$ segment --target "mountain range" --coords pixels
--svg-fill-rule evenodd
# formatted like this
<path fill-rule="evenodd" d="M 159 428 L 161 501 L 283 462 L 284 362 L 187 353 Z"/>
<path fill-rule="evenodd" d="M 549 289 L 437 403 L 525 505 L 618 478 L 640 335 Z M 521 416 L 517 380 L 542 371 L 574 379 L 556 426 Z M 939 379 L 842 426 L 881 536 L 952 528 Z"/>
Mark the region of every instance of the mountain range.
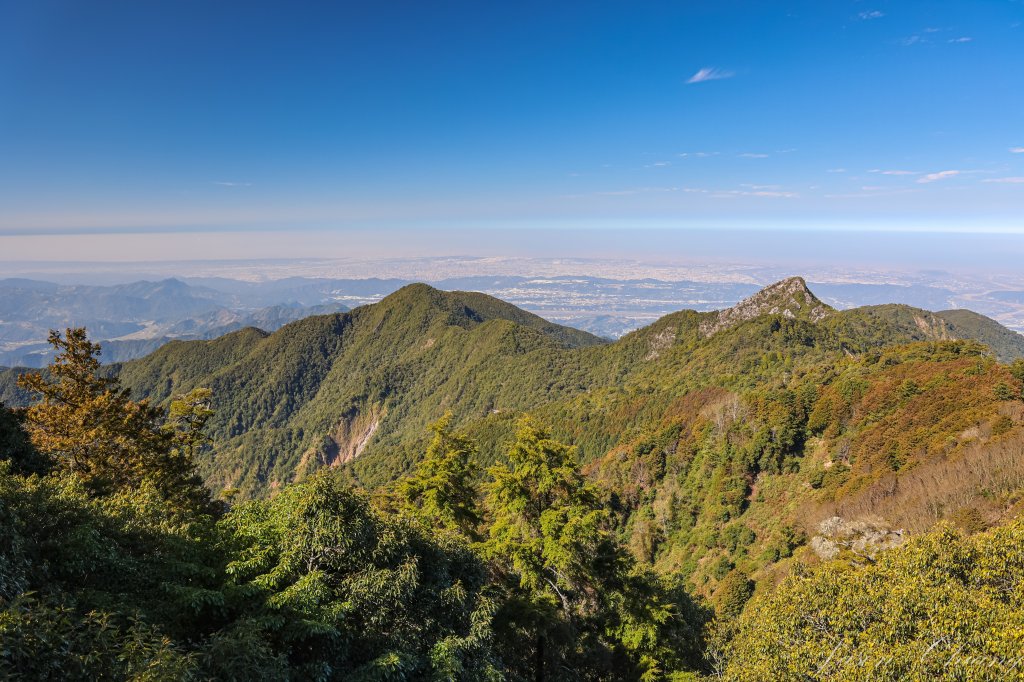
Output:
<path fill-rule="evenodd" d="M 749 574 L 768 570 L 803 544 L 822 519 L 838 514 L 880 515 L 890 524 L 920 529 L 967 506 L 977 506 L 985 518 L 998 519 L 1016 504 L 1010 493 L 1021 481 L 1021 379 L 1024 337 L 970 311 L 932 312 L 903 305 L 878 305 L 838 311 L 819 300 L 798 277 L 766 287 L 733 307 L 713 312 L 678 311 L 613 342 L 551 322 L 479 292 L 446 292 L 421 284 L 408 285 L 378 302 L 346 312 L 313 316 L 288 323 L 273 333 L 246 327 L 211 340 L 171 341 L 144 358 L 108 367 L 135 396 L 166 405 L 172 397 L 199 386 L 212 388 L 216 413 L 210 425 L 216 448 L 200 468 L 210 486 L 260 498 L 321 468 L 337 468 L 370 489 L 401 477 L 423 454 L 430 424 L 447 413 L 478 443 L 480 464 L 499 462 L 521 414 L 531 414 L 577 448 L 589 475 L 610 495 L 631 548 L 650 562 L 710 581 L 741 564 Z M 13 387 L 13 369 L 0 378 L 3 400 L 12 405 L 28 399 Z"/>
<path fill-rule="evenodd" d="M 287 323 L 311 315 L 338 312 L 378 301 L 413 281 L 393 277 L 356 279 L 292 276 L 253 281 L 207 276 L 158 278 L 127 282 L 59 283 L 24 278 L 0 280 L 0 365 L 43 367 L 52 356 L 46 340 L 49 330 L 84 325 L 104 347 L 103 362 L 120 362 L 144 356 L 172 339 L 210 339 L 250 325 L 270 332 Z M 575 275 L 518 276 L 497 274 L 440 278 L 429 282 L 438 289 L 482 291 L 551 320 L 609 339 L 618 338 L 681 308 L 709 311 L 728 307 L 759 290 L 757 286 L 746 282 L 607 278 Z M 938 279 L 927 285 L 829 282 L 814 283 L 813 288 L 822 300 L 840 309 L 892 301 L 932 310 L 970 307 L 1014 325 L 1014 314 L 976 287 L 950 280 L 945 288 Z"/>

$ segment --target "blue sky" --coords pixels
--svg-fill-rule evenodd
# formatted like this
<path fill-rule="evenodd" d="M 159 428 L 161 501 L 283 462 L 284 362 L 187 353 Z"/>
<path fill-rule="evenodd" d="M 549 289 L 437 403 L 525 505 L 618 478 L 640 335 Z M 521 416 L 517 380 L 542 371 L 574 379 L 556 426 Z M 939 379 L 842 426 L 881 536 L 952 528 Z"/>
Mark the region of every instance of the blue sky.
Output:
<path fill-rule="evenodd" d="M 277 2 L 68 2 L 0 0 L 0 247 L 15 257 L 35 257 L 62 244 L 74 256 L 75 239 L 53 240 L 52 235 L 104 235 L 113 249 L 124 234 L 178 234 L 200 249 L 201 235 L 228 232 L 288 234 L 378 230 L 386 247 L 389 231 L 480 230 L 525 228 L 610 229 L 703 228 L 1024 232 L 1024 3 L 1018 0 L 830 2 Z M 120 241 L 141 258 L 157 258 L 143 237 Z"/>

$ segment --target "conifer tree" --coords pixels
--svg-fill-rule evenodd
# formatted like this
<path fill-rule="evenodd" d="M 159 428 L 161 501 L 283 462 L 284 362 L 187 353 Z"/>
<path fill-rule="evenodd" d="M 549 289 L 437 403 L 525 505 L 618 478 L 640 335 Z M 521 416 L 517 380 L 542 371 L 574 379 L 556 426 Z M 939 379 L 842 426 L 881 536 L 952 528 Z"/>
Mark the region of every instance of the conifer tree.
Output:
<path fill-rule="evenodd" d="M 472 478 L 478 468 L 474 460 L 477 453 L 475 444 L 467 437 L 451 430 L 452 415 L 449 413 L 430 427 L 434 435 L 425 456 L 411 475 L 401 480 L 395 489 L 400 505 L 436 528 L 459 532 L 467 538 L 475 538 L 480 516 L 477 509 L 476 494 Z"/>
<path fill-rule="evenodd" d="M 609 532 L 609 519 L 596 488 L 579 472 L 574 449 L 551 438 L 548 433 L 529 420 L 523 420 L 507 461 L 489 469 L 494 480 L 488 485 L 486 503 L 492 522 L 482 551 L 508 586 L 504 608 L 498 619 L 499 639 L 507 645 L 506 659 L 524 675 L 527 668 L 534 680 L 560 679 L 561 669 L 587 670 L 598 679 L 656 679 L 669 667 L 678 667 L 694 647 L 681 634 L 690 626 L 681 615 L 682 604 L 671 603 L 671 591 L 650 573 L 639 569 Z"/>
<path fill-rule="evenodd" d="M 143 476 L 147 456 L 165 447 L 166 440 L 159 427 L 161 412 L 146 401 L 133 402 L 116 379 L 101 375 L 99 362 L 100 346 L 89 341 L 84 328 L 68 328 L 63 336 L 57 331 L 50 331 L 49 342 L 58 353 L 48 369 L 48 375 L 31 373 L 21 375 L 18 386 L 38 394 L 40 400 L 26 411 L 26 427 L 33 444 L 42 452 L 56 458 L 60 466 L 78 475 L 93 489 L 100 492 L 137 484 Z"/>
<path fill-rule="evenodd" d="M 212 391 L 208 388 L 200 387 L 180 396 L 171 402 L 169 413 L 164 429 L 172 434 L 175 446 L 184 456 L 193 461 L 210 445 L 211 439 L 205 431 L 206 425 L 214 413 L 212 406 Z"/>
<path fill-rule="evenodd" d="M 209 446 L 211 439 L 204 429 L 214 413 L 212 406 L 212 390 L 200 386 L 186 394 L 179 396 L 171 402 L 168 418 L 162 429 L 170 438 L 170 443 L 159 454 L 158 461 L 152 472 L 159 488 L 181 509 L 201 510 L 209 507 L 210 501 L 209 493 L 196 469 L 198 459 Z"/>
<path fill-rule="evenodd" d="M 202 430 L 210 415 L 208 389 L 198 389 L 179 401 L 173 412 L 171 424 L 166 428 L 162 425 L 163 411 L 146 401 L 133 401 L 117 379 L 103 376 L 99 362 L 100 346 L 88 340 L 85 328 L 68 328 L 64 335 L 52 330 L 49 339 L 57 354 L 47 374 L 24 374 L 19 379 L 19 386 L 39 394 L 39 401 L 26 410 L 26 429 L 34 446 L 41 452 L 56 459 L 58 466 L 80 478 L 94 494 L 105 495 L 121 490 L 136 488 L 144 481 L 150 481 L 165 500 L 182 513 L 209 512 L 209 495 L 196 471 L 193 456 L 205 442 Z"/>

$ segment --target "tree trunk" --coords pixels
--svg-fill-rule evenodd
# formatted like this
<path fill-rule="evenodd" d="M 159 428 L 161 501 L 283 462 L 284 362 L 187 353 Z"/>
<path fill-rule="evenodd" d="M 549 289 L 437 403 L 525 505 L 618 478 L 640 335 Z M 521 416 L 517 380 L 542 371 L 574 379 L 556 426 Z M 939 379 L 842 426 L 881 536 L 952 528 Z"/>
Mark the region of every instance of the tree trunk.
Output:
<path fill-rule="evenodd" d="M 545 639 L 543 634 L 539 633 L 538 632 L 536 646 L 536 674 L 535 678 L 536 682 L 544 682 L 544 677 Z"/>

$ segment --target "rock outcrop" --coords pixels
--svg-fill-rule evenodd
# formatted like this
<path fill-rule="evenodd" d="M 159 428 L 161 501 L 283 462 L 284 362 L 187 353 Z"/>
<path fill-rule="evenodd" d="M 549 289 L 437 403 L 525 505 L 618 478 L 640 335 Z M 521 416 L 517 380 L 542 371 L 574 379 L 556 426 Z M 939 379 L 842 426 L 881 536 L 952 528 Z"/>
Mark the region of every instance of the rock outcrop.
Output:
<path fill-rule="evenodd" d="M 800 277 L 792 277 L 771 285 L 728 309 L 716 312 L 700 323 L 699 330 L 702 336 L 709 337 L 719 332 L 736 326 L 746 321 L 765 315 L 781 315 L 788 318 L 818 322 L 833 313 L 834 309 L 819 300 L 808 288 L 804 279 Z"/>

